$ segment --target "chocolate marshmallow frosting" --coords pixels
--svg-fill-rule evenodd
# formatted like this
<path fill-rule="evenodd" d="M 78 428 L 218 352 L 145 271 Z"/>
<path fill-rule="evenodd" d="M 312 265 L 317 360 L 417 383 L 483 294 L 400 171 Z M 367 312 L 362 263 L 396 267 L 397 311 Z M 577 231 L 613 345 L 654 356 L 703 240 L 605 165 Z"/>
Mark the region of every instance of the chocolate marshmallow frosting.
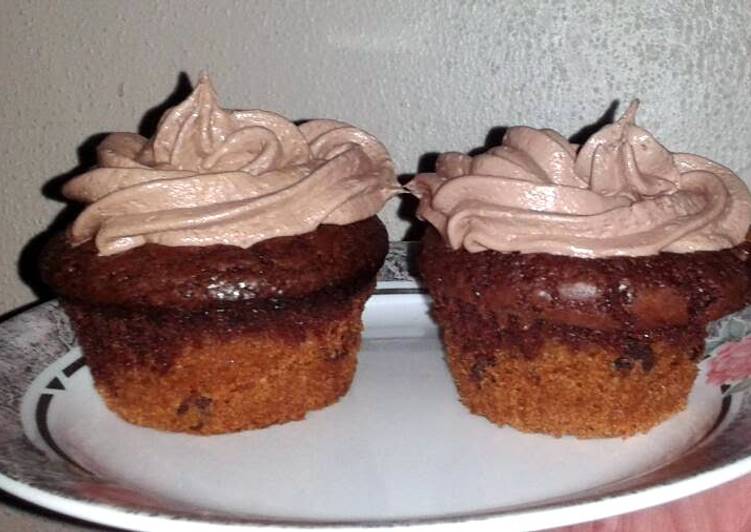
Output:
<path fill-rule="evenodd" d="M 438 158 L 435 173 L 420 174 L 407 186 L 420 200 L 418 216 L 432 224 L 452 248 L 476 252 L 487 250 L 549 253 L 582 257 L 631 256 L 652 255 L 664 251 L 681 253 L 729 248 L 744 241 L 751 219 L 751 195 L 742 180 L 725 167 L 699 156 L 669 152 L 648 132 L 634 123 L 639 101 L 634 101 L 619 121 L 605 127 L 579 148 L 553 130 L 512 127 L 507 131 L 502 144 L 474 157 L 458 153 L 445 153 Z"/>
<path fill-rule="evenodd" d="M 164 114 L 154 137 L 150 140 L 133 133 L 113 133 L 98 146 L 98 167 L 69 181 L 63 190 L 66 197 L 89 204 L 74 222 L 69 237 L 74 246 L 93 239 L 100 255 L 110 255 L 148 243 L 170 246 L 203 246 L 222 244 L 246 248 L 264 239 L 308 233 L 322 224 L 346 225 L 375 215 L 387 200 L 400 192 L 392 162 L 384 146 L 371 135 L 347 124 L 332 120 L 313 120 L 298 126 L 279 115 L 261 110 L 227 110 L 220 108 L 209 77 L 202 75 L 190 97 Z"/>

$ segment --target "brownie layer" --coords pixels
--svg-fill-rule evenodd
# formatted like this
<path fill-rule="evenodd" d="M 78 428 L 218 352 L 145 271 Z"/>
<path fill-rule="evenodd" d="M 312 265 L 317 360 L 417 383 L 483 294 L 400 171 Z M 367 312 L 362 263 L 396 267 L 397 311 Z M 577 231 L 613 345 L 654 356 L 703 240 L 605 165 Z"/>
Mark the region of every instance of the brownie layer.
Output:
<path fill-rule="evenodd" d="M 261 306 L 299 299 L 332 287 L 359 283 L 373 278 L 382 264 L 388 248 L 388 237 L 384 226 L 376 216 L 345 226 L 323 225 L 311 233 L 262 241 L 247 249 L 224 245 L 173 247 L 148 244 L 112 256 L 98 256 L 93 241 L 72 248 L 64 234 L 54 238 L 45 249 L 41 263 L 43 278 L 61 297 L 90 304 L 116 306 L 123 308 L 166 308 L 190 311 L 201 309 L 232 306 L 239 301 Z"/>
<path fill-rule="evenodd" d="M 303 418 L 307 411 L 327 406 L 346 393 L 353 378 L 360 341 L 362 308 L 375 283 L 369 282 L 350 292 L 333 292 L 298 301 L 296 305 L 263 310 L 239 304 L 231 308 L 220 308 L 192 313 L 153 309 L 148 312 L 108 306 L 83 304 L 63 299 L 63 303 L 76 331 L 97 388 L 110 409 L 131 423 L 164 430 L 206 434 L 214 434 L 261 427 Z"/>

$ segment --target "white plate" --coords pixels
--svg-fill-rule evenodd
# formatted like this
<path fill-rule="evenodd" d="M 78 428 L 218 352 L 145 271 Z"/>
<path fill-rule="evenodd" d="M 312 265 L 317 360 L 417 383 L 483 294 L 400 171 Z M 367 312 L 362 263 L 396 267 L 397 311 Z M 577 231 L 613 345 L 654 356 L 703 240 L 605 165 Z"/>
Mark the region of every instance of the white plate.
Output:
<path fill-rule="evenodd" d="M 366 307 L 364 341 L 355 380 L 349 393 L 334 406 L 309 414 L 305 420 L 257 431 L 207 437 L 172 434 L 131 426 L 110 413 L 96 394 L 64 315 L 55 302 L 41 305 L 0 325 L 0 436 L 4 451 L 0 458 L 0 488 L 49 509 L 106 525 L 142 530 L 186 530 L 281 527 L 355 528 L 381 526 L 461 530 L 532 530 L 601 518 L 666 502 L 718 485 L 751 471 L 751 400 L 745 391 L 725 398 L 700 375 L 686 410 L 647 434 L 628 439 L 582 440 L 523 434 L 472 415 L 459 403 L 444 362 L 436 329 L 428 315 L 428 300 L 420 294 L 399 293 L 410 287 L 390 285 L 391 293 L 373 296 Z"/>

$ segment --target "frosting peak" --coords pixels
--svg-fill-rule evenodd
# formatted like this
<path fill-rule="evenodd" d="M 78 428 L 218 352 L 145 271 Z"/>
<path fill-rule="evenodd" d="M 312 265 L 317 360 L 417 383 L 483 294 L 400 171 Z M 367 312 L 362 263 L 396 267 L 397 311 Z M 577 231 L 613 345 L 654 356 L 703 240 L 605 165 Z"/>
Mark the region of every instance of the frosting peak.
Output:
<path fill-rule="evenodd" d="M 539 252 L 587 257 L 652 255 L 662 251 L 686 252 L 727 248 L 743 242 L 751 222 L 751 195 L 743 182 L 729 170 L 709 160 L 694 155 L 670 153 L 648 132 L 634 123 L 639 101 L 634 100 L 620 119 L 597 132 L 580 148 L 553 130 L 514 126 L 507 131 L 502 144 L 474 157 L 456 153 L 441 154 L 436 165 L 436 173 L 419 175 L 407 186 L 420 200 L 418 215 L 432 224 L 454 249 Z"/>
<path fill-rule="evenodd" d="M 384 146 L 368 133 L 341 122 L 330 120 L 313 120 L 298 126 L 276 113 L 259 110 L 226 110 L 219 106 L 215 91 L 207 75 L 202 74 L 192 94 L 182 103 L 166 112 L 160 121 L 155 136 L 150 140 L 132 133 L 111 133 L 98 147 L 98 167 L 69 181 L 63 191 L 67 198 L 90 203 L 71 227 L 71 240 L 75 245 L 94 238 L 99 252 L 106 256 L 150 242 L 171 246 L 224 244 L 245 247 L 269 238 L 306 233 L 325 223 L 344 225 L 375 215 L 389 198 L 400 192 L 391 160 Z"/>

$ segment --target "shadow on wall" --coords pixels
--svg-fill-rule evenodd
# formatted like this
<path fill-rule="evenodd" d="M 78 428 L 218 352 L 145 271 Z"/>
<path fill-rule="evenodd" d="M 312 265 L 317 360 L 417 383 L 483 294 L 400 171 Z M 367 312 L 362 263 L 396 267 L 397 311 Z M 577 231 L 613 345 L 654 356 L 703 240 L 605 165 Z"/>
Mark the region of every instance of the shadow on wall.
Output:
<path fill-rule="evenodd" d="M 600 117 L 598 120 L 591 124 L 585 126 L 568 138 L 569 141 L 575 144 L 582 145 L 594 134 L 606 125 L 611 124 L 615 121 L 615 114 L 620 102 L 617 98 L 610 103 L 610 104 L 604 113 Z"/>
<path fill-rule="evenodd" d="M 51 299 L 55 295 L 42 281 L 39 269 L 41 254 L 45 245 L 53 235 L 58 234 L 71 224 L 81 209 L 80 205 L 67 203 L 46 229 L 31 239 L 22 250 L 17 263 L 18 274 L 22 280 L 33 292 L 40 301 Z M 62 202 L 67 202 L 61 192 L 64 184 L 74 176 L 79 175 L 93 167 L 97 161 L 96 148 L 109 133 L 99 133 L 89 137 L 77 148 L 78 163 L 73 169 L 53 177 L 44 184 L 41 191 L 45 197 Z M 138 133 L 149 138 L 156 130 L 159 120 L 165 111 L 183 101 L 193 91 L 188 75 L 184 72 L 180 72 L 175 88 L 163 102 L 147 111 L 139 123 Z M 17 309 L 14 314 L 24 309 Z"/>
<path fill-rule="evenodd" d="M 181 103 L 190 96 L 193 90 L 193 86 L 187 73 L 183 71 L 179 73 L 176 85 L 168 97 L 161 103 L 151 108 L 145 112 L 139 124 L 138 133 L 144 137 L 149 138 L 156 132 L 159 121 L 167 110 Z"/>

